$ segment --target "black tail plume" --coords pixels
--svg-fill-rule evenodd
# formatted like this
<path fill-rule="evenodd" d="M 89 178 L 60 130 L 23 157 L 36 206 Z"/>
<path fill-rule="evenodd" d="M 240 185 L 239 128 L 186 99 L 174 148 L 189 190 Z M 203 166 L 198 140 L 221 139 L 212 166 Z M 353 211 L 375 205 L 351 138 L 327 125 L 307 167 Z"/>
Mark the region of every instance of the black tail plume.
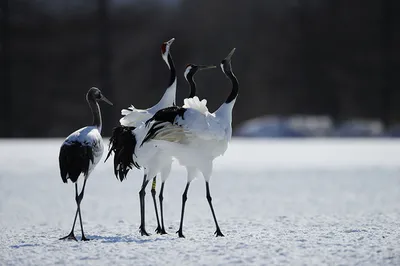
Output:
<path fill-rule="evenodd" d="M 129 171 L 133 166 L 140 169 L 140 167 L 133 159 L 133 155 L 135 148 L 136 144 L 136 140 L 135 135 L 131 132 L 136 128 L 134 127 L 117 126 L 113 130 L 112 135 L 110 139 L 109 147 L 109 151 L 105 160 L 106 161 L 114 151 L 114 173 L 117 179 L 123 181 L 126 177 Z"/>
<path fill-rule="evenodd" d="M 88 143 L 75 141 L 64 143 L 61 147 L 59 157 L 60 172 L 63 182 L 66 183 L 68 178 L 75 183 L 82 172 L 86 178 L 89 172 L 90 161 L 92 164 L 94 160 L 92 146 Z"/>

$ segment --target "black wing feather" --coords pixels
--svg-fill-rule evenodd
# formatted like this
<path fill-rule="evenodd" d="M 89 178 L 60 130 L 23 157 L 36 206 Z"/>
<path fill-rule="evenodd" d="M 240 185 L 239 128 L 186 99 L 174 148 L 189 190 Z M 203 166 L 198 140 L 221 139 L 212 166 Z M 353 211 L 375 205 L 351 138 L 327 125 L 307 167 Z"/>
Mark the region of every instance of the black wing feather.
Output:
<path fill-rule="evenodd" d="M 89 143 L 83 143 L 76 141 L 72 142 L 64 143 L 61 147 L 59 157 L 59 161 L 60 171 L 61 177 L 64 183 L 67 183 L 67 179 L 69 179 L 74 183 L 77 181 L 80 174 L 83 173 L 86 178 L 89 170 L 89 164 L 94 161 L 93 152 L 92 148 Z"/>
<path fill-rule="evenodd" d="M 182 117 L 183 120 L 184 118 L 184 114 L 187 109 L 177 106 L 171 106 L 173 107 L 168 107 L 160 110 L 154 114 L 154 116 L 147 121 L 146 122 L 146 126 L 147 126 L 152 122 L 154 121 L 147 133 L 141 145 L 147 141 L 153 138 L 157 135 L 159 131 L 162 127 L 160 124 L 167 122 L 173 124 L 178 116 Z"/>
<path fill-rule="evenodd" d="M 133 166 L 140 170 L 140 166 L 133 159 L 133 155 L 136 145 L 136 138 L 132 131 L 135 127 L 118 126 L 113 129 L 112 135 L 110 139 L 109 147 L 109 151 L 105 161 L 109 158 L 112 153 L 114 153 L 114 173 L 117 178 L 121 181 L 125 179 L 129 171 Z"/>

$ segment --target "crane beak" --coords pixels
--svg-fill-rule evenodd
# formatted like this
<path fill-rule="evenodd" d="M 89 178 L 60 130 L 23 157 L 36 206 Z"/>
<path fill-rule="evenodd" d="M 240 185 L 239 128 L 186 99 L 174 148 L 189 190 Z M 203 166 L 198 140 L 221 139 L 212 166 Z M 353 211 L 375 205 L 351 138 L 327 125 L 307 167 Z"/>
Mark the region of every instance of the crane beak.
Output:
<path fill-rule="evenodd" d="M 170 46 L 175 40 L 175 38 L 172 38 L 168 41 L 164 43 L 168 46 Z"/>
<path fill-rule="evenodd" d="M 237 48 L 233 48 L 226 58 L 223 60 L 230 61 L 231 59 L 231 58 L 233 55 L 236 49 Z"/>
<path fill-rule="evenodd" d="M 113 106 L 112 102 L 111 102 L 104 96 L 103 96 L 99 99 L 101 100 L 112 106 Z"/>
<path fill-rule="evenodd" d="M 199 70 L 210 69 L 216 68 L 216 66 L 214 65 L 208 65 L 210 66 L 203 65 L 199 65 L 198 68 Z"/>

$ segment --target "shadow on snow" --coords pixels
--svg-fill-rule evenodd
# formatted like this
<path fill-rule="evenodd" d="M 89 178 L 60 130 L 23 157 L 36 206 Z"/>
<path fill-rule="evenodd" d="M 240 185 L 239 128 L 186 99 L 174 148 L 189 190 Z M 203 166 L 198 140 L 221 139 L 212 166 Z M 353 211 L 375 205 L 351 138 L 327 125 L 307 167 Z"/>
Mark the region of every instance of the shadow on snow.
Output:
<path fill-rule="evenodd" d="M 117 243 L 122 242 L 129 243 L 133 242 L 139 244 L 151 242 L 161 241 L 168 240 L 172 240 L 168 238 L 159 238 L 161 237 L 153 238 L 147 238 L 145 239 L 132 237 L 131 235 L 121 236 L 103 236 L 95 235 L 91 235 L 87 237 L 92 240 L 98 240 L 102 242 L 103 243 Z"/>
<path fill-rule="evenodd" d="M 39 244 L 22 244 L 18 245 L 13 245 L 9 247 L 17 249 L 19 248 L 28 247 L 32 247 L 39 246 Z"/>

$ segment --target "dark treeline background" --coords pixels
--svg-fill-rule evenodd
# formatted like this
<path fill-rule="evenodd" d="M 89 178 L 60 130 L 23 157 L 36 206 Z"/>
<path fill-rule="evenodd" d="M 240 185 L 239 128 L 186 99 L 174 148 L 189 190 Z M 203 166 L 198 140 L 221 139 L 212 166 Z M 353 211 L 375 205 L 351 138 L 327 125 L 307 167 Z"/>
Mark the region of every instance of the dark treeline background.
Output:
<path fill-rule="evenodd" d="M 71 130 L 90 123 L 91 115 L 83 96 L 91 86 L 98 86 L 116 106 L 103 105 L 104 136 L 109 136 L 120 117 L 120 109 L 132 104 L 140 109 L 150 107 L 158 101 L 166 88 L 169 72 L 160 55 L 161 42 L 176 37 L 171 51 L 179 73 L 178 104 L 189 93 L 182 74 L 187 63 L 206 64 L 218 64 L 233 47 L 237 48 L 232 64 L 240 83 L 240 95 L 234 110 L 234 126 L 247 119 L 267 114 L 278 115 L 305 114 L 328 115 L 337 123 L 353 118 L 381 119 L 387 126 L 400 122 L 400 14 L 400 0 L 258 0 L 246 1 L 224 0 L 157 1 L 99 0 L 1 0 L 1 52 L 0 137 L 65 137 Z M 199 89 L 198 95 L 208 99 L 210 109 L 214 111 L 229 93 L 230 83 L 218 69 L 201 72 L 196 76 Z"/>

